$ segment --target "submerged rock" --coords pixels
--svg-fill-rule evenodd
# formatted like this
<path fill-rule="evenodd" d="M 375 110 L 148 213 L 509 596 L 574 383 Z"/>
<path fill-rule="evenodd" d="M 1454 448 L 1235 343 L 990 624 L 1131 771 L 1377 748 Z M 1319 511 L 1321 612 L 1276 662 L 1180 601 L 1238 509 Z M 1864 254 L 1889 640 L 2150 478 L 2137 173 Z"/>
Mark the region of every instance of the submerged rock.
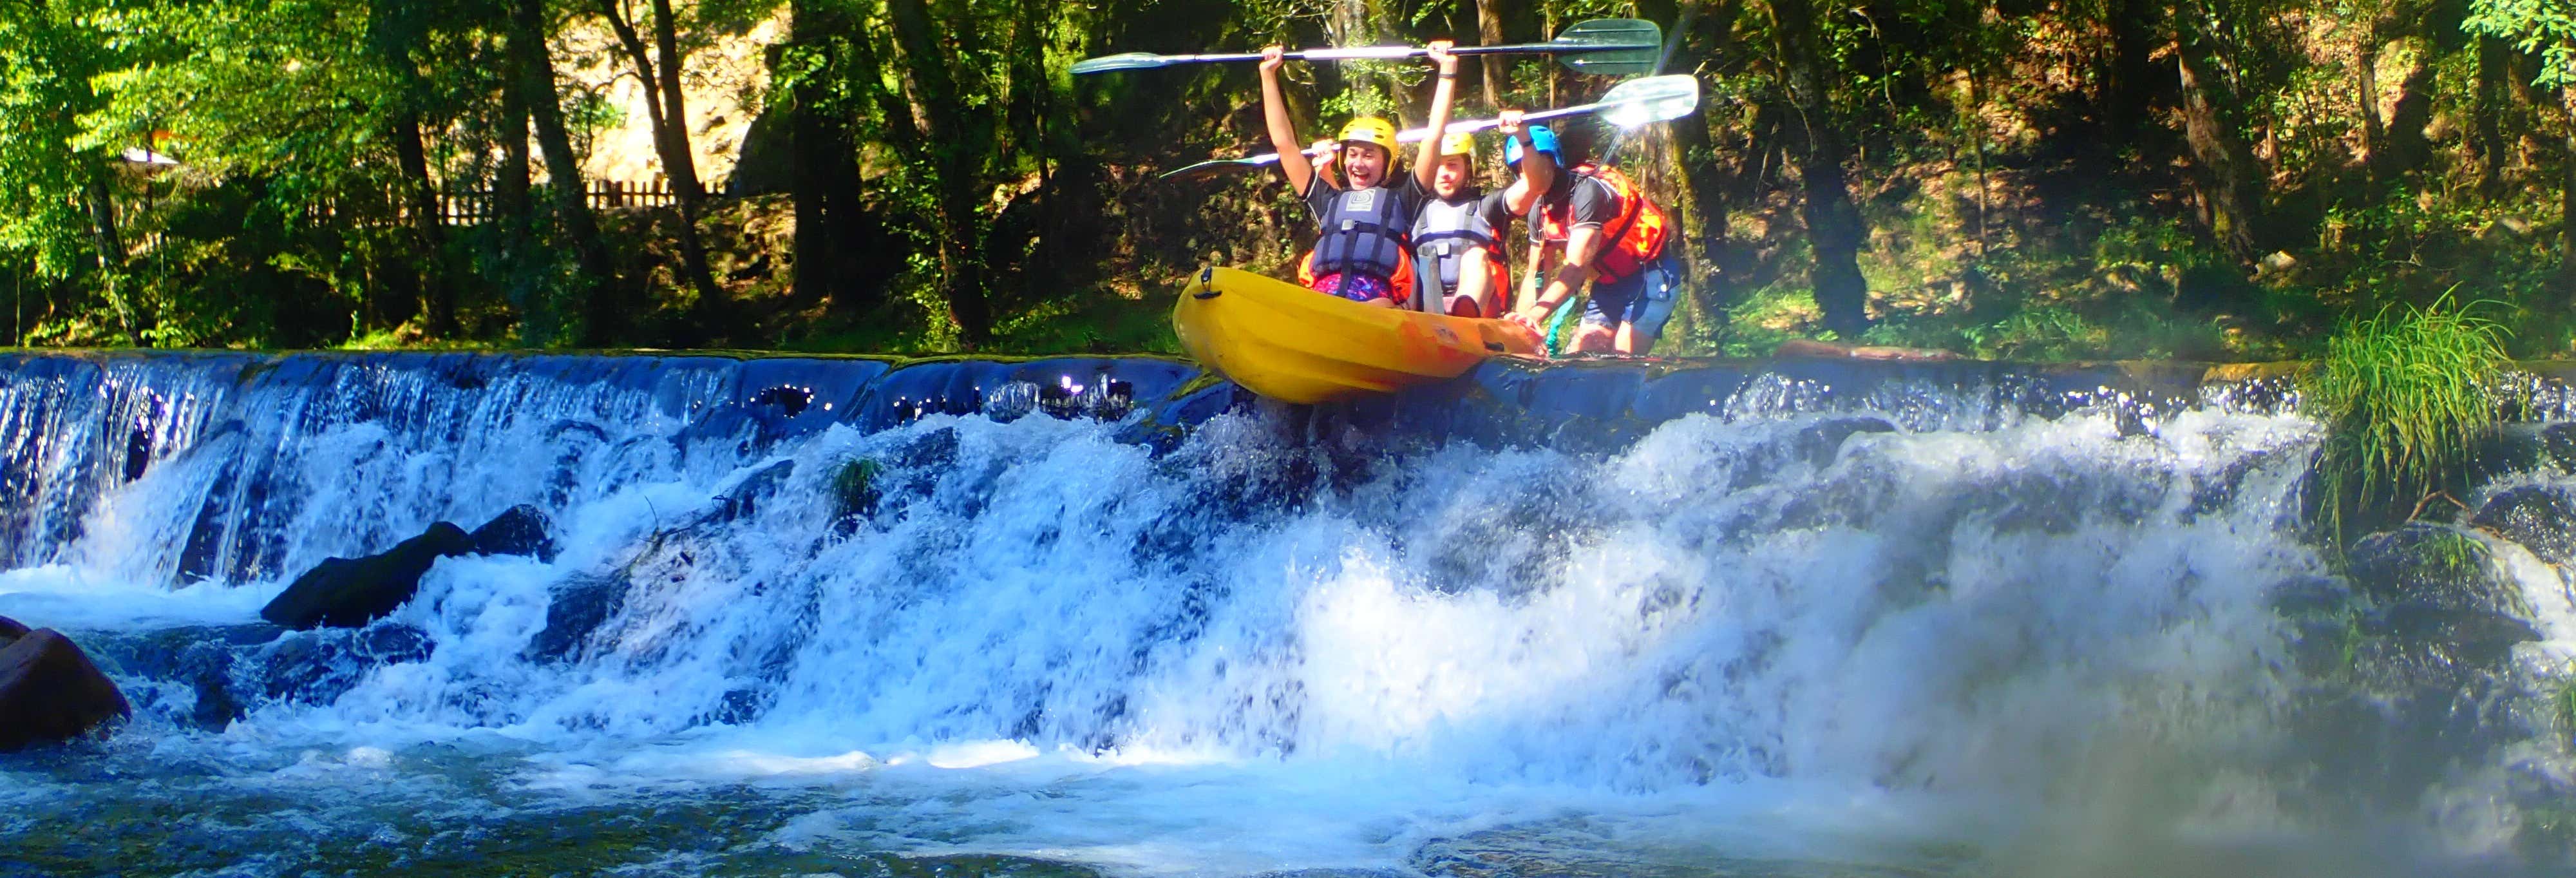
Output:
<path fill-rule="evenodd" d="M 437 522 L 420 535 L 404 541 L 386 552 L 354 559 L 331 557 L 301 576 L 261 611 L 261 617 L 282 627 L 301 630 L 320 626 L 362 627 L 392 612 L 413 596 L 421 578 L 438 558 L 474 552 L 475 539 L 453 523 Z"/>
<path fill-rule="evenodd" d="M 2467 532 L 2446 526 L 2417 522 L 2361 539 L 2348 554 L 2350 580 L 2379 608 L 2365 623 L 2365 628 L 2401 638 L 2436 645 L 2451 658 L 2479 665 L 2501 660 L 2513 644 L 2540 638 L 2526 617 L 2531 613 L 2517 585 L 2484 544 Z"/>
<path fill-rule="evenodd" d="M 1817 470 L 1829 467 L 1839 455 L 1844 443 L 1854 435 L 1895 432 L 1895 425 L 1882 418 L 1866 416 L 1836 418 L 1808 426 L 1800 430 L 1795 441 L 1798 454 Z"/>
<path fill-rule="evenodd" d="M 52 628 L 29 630 L 14 621 L 0 618 L 0 635 L 8 639 L 0 649 L 0 752 L 17 751 L 31 746 L 70 740 L 116 718 L 128 716 L 132 710 L 122 694 L 75 644 Z"/>
<path fill-rule="evenodd" d="M 2486 502 L 2472 519 L 2472 524 L 2525 547 L 2542 560 L 2564 566 L 2576 560 L 2576 500 L 2562 491 L 2540 486 L 2522 486 L 2503 491 Z"/>
<path fill-rule="evenodd" d="M 183 685 L 194 701 L 181 706 L 169 700 L 178 687 L 166 685 L 139 689 L 133 705 L 138 712 L 180 721 L 208 731 L 220 731 L 243 715 L 247 707 L 232 677 L 239 657 L 259 650 L 285 633 L 282 628 L 262 622 L 232 625 L 186 626 L 120 634 L 100 634 L 85 647 L 98 662 L 122 676 Z"/>
<path fill-rule="evenodd" d="M 475 553 L 486 555 L 509 555 L 532 556 L 543 562 L 553 562 L 558 548 L 550 534 L 551 521 L 544 511 L 531 504 L 521 504 L 512 507 L 470 533 Z"/>
<path fill-rule="evenodd" d="M 2418 522 L 2363 538 L 2347 552 L 2347 573 L 2355 594 L 2364 598 L 2339 632 L 2326 615 L 2307 639 L 2313 641 L 2312 671 L 2336 675 L 2346 682 L 2306 694 L 2292 724 L 2325 770 L 2320 779 L 2380 802 L 2409 801 L 2441 776 L 2443 761 L 2424 754 L 2477 759 L 2521 734 L 2511 715 L 2519 689 L 2510 656 L 2514 644 L 2539 639 L 2518 585 L 2484 542 L 2456 527 Z"/>
<path fill-rule="evenodd" d="M 522 655 L 529 660 L 547 661 L 577 658 L 579 649 L 595 630 L 621 610 L 630 585 L 623 577 L 583 575 L 571 578 L 555 588 L 545 627 L 532 637 Z"/>
<path fill-rule="evenodd" d="M 262 692 L 268 699 L 303 703 L 331 703 L 356 685 L 371 670 L 380 666 L 425 660 L 435 652 L 435 643 L 426 632 L 410 626 L 390 623 L 371 626 L 359 631 L 321 631 L 282 638 L 264 648 L 256 666 L 263 684 Z"/>

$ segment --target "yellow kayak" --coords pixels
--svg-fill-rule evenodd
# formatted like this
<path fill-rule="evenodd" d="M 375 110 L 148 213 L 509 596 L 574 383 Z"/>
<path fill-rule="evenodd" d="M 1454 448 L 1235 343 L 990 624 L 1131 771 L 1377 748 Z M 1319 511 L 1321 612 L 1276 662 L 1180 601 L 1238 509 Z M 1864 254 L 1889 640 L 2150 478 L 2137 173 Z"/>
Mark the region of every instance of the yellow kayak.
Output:
<path fill-rule="evenodd" d="M 1311 404 L 1397 390 L 1406 386 L 1456 377 L 1490 356 L 1501 355 L 1541 356 L 1534 335 L 1503 320 L 1465 318 L 1365 305 L 1246 271 L 1212 266 L 1202 270 L 1182 293 L 1172 319 L 1182 345 L 1197 361 L 1260 395 L 1292 403 Z"/>

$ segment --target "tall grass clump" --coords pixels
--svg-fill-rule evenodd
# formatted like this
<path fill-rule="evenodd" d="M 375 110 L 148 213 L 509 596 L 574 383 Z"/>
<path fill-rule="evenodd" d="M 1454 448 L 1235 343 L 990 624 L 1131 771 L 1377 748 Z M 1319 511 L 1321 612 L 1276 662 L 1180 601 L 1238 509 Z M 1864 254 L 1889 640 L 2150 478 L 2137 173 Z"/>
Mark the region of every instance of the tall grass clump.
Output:
<path fill-rule="evenodd" d="M 2469 313 L 2474 304 L 2460 305 L 2447 294 L 2427 307 L 2388 306 L 2366 319 L 2347 320 L 2327 343 L 2324 361 L 2309 373 L 2306 391 L 2328 428 L 2318 472 L 2323 492 L 2318 508 L 2330 532 L 2340 541 L 2351 524 L 2413 516 L 2427 499 L 2449 491 L 2462 477 L 2475 440 L 2495 422 L 2498 406 L 2494 380 L 2509 363 L 2502 346 L 2504 327 Z"/>

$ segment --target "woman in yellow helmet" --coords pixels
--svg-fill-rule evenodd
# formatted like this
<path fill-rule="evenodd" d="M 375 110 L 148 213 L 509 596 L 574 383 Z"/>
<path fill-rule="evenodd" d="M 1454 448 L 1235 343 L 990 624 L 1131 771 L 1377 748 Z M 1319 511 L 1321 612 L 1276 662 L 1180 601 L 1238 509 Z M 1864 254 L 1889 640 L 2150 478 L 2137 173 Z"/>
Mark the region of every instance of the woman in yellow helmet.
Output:
<path fill-rule="evenodd" d="M 1365 117 L 1350 120 L 1341 130 L 1326 163 L 1338 162 L 1347 184 L 1334 181 L 1307 159 L 1288 115 L 1278 78 L 1284 48 L 1275 44 L 1265 49 L 1260 66 L 1266 127 L 1280 158 L 1279 167 L 1318 221 L 1319 233 L 1315 248 L 1301 266 L 1301 277 L 1311 289 L 1383 307 L 1401 303 L 1409 286 L 1409 231 L 1432 186 L 1439 141 L 1449 118 L 1456 84 L 1457 58 L 1449 53 L 1450 40 L 1429 43 L 1429 55 L 1439 72 L 1431 109 L 1430 135 L 1422 144 L 1412 174 L 1397 179 L 1391 175 L 1398 135 L 1387 120 Z"/>

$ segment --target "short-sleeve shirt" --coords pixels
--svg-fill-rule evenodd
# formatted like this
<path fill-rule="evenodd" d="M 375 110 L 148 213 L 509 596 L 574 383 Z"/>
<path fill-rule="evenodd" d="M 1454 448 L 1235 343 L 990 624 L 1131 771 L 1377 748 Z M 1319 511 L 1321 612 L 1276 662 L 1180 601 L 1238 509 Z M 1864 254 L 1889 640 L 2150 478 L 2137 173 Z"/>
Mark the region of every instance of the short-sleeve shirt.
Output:
<path fill-rule="evenodd" d="M 1565 218 L 1568 204 L 1571 209 L 1571 220 L 1562 224 L 1568 231 L 1589 226 L 1597 228 L 1618 217 L 1622 207 L 1621 199 L 1609 184 L 1595 177 L 1576 174 L 1561 168 L 1543 202 L 1542 209 L 1552 216 Z"/>
<path fill-rule="evenodd" d="M 1480 202 L 1478 213 L 1495 232 L 1499 239 L 1506 231 L 1514 216 L 1510 211 L 1505 191 L 1499 189 L 1477 196 Z"/>

